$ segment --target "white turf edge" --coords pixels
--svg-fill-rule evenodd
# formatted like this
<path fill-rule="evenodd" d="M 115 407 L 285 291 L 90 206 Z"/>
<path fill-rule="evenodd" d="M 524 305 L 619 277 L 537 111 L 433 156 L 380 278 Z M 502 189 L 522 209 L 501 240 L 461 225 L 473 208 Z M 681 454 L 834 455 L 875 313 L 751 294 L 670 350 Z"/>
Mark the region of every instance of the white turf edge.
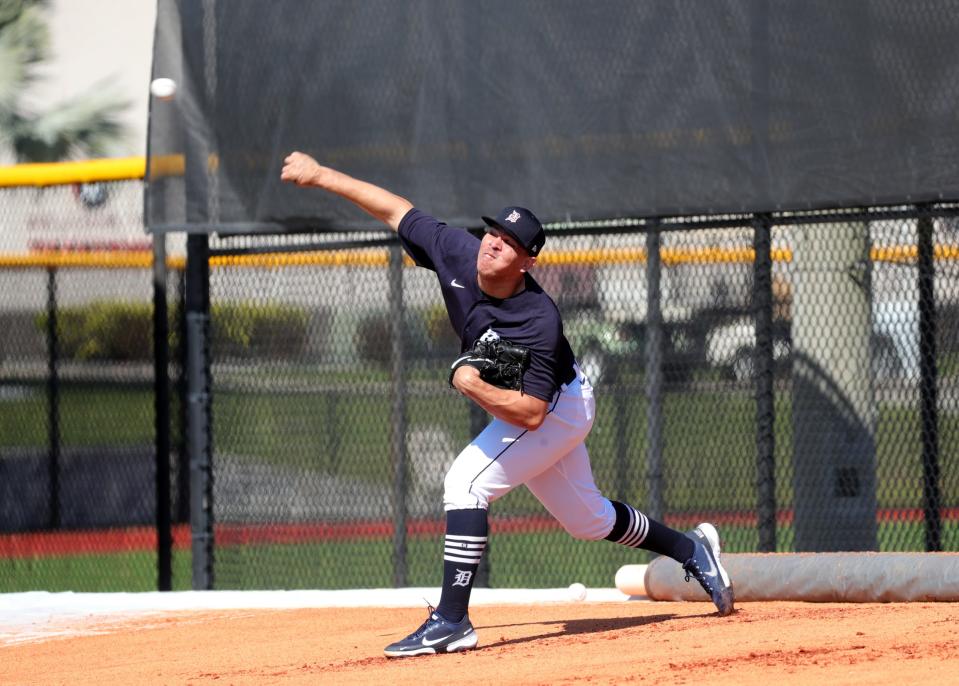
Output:
<path fill-rule="evenodd" d="M 265 591 L 196 591 L 125 593 L 28 592 L 0 594 L 0 645 L 39 641 L 53 638 L 101 632 L 102 628 L 94 628 L 97 623 L 117 622 L 169 612 L 216 610 L 286 609 L 345 607 L 426 607 L 427 603 L 436 605 L 439 599 L 439 587 L 389 589 Z M 567 588 L 551 589 L 499 589 L 477 588 L 472 590 L 471 605 L 558 603 L 573 603 Z M 584 602 L 619 602 L 632 598 L 615 588 L 588 588 Z"/>

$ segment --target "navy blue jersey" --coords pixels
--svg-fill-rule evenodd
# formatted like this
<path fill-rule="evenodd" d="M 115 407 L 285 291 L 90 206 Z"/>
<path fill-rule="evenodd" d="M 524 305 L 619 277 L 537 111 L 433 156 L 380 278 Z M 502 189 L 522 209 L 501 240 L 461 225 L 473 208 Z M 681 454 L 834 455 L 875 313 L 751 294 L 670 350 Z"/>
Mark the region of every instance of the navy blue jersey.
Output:
<path fill-rule="evenodd" d="M 416 264 L 436 272 L 452 326 L 461 339 L 461 352 L 470 348 L 475 341 L 489 332 L 530 349 L 530 365 L 523 378 L 523 391 L 548 403 L 561 383 L 569 383 L 575 375 L 573 369 L 574 357 L 563 331 L 561 319 L 556 305 L 529 274 L 525 275 L 525 290 L 505 299 L 494 298 L 482 292 L 478 284 L 476 263 L 481 241 L 464 229 L 453 228 L 416 209 L 412 209 L 402 219 L 398 231 L 403 246 Z"/>

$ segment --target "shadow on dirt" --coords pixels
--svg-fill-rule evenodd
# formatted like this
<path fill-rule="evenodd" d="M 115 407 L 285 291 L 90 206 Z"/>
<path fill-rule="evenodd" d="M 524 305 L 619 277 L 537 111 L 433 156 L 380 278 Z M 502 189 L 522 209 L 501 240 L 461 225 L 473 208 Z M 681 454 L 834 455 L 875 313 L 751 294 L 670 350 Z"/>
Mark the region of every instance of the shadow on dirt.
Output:
<path fill-rule="evenodd" d="M 689 616 L 678 617 L 672 613 L 647 616 L 587 619 L 558 620 L 554 621 L 476 626 L 476 630 L 487 632 L 499 628 L 540 625 L 544 626 L 557 625 L 562 627 L 556 631 L 489 643 L 481 644 L 480 649 L 513 645 L 556 637 L 584 634 L 595 634 L 626 629 L 654 624 L 679 618 L 688 620 Z"/>

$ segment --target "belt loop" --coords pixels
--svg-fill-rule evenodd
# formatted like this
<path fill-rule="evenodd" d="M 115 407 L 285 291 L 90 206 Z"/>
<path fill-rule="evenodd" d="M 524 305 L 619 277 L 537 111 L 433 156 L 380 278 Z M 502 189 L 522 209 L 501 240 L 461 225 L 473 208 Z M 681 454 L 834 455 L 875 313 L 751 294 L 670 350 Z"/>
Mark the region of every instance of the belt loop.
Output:
<path fill-rule="evenodd" d="M 581 384 L 584 380 L 585 376 L 577 362 L 574 362 L 573 368 L 574 372 L 574 381 L 579 381 Z"/>

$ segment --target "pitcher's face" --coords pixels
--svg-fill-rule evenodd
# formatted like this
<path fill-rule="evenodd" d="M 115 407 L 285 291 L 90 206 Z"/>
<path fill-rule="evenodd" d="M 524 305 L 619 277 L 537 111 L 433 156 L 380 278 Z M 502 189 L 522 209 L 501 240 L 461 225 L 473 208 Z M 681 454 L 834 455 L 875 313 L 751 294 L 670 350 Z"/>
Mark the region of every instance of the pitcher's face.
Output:
<path fill-rule="evenodd" d="M 510 236 L 495 227 L 488 227 L 482 240 L 477 258 L 477 269 L 480 276 L 489 279 L 514 279 L 520 276 L 529 269 L 534 261 L 523 248 Z"/>

